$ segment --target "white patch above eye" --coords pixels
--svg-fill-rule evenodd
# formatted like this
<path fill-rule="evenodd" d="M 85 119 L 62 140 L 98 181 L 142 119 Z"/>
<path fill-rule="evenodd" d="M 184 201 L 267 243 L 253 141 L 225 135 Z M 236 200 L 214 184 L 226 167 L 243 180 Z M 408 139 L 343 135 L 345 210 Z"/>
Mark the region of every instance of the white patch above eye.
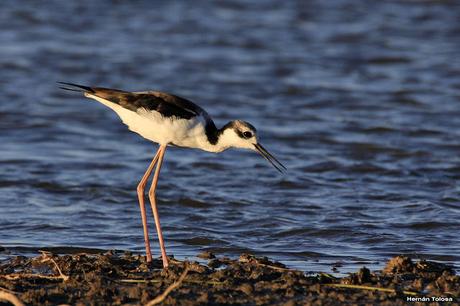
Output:
<path fill-rule="evenodd" d="M 254 134 L 249 138 L 242 138 L 241 135 L 241 131 L 236 131 L 233 129 L 228 129 L 223 132 L 223 133 L 219 139 L 218 146 L 225 149 L 228 148 L 232 147 L 237 148 L 252 149 L 253 147 L 253 143 L 258 141 L 254 141 Z"/>

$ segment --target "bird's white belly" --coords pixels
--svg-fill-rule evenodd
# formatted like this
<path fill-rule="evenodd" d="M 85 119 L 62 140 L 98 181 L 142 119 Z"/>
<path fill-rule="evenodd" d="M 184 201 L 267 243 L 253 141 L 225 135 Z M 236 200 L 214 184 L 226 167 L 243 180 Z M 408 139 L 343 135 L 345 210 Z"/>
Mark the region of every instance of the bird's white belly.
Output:
<path fill-rule="evenodd" d="M 187 120 L 175 117 L 164 117 L 157 112 L 141 109 L 136 112 L 126 109 L 119 105 L 87 93 L 85 95 L 102 103 L 115 111 L 121 119 L 123 123 L 127 125 L 131 131 L 135 132 L 148 140 L 161 144 L 172 144 L 183 147 L 198 148 L 202 148 L 207 144 L 204 126 L 202 118 L 196 117 Z"/>

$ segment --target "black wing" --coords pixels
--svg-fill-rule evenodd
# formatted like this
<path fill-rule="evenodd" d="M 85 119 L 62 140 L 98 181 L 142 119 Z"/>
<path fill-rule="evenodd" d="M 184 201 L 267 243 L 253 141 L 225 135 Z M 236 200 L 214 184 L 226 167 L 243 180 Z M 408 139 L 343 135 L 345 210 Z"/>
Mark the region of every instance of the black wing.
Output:
<path fill-rule="evenodd" d="M 75 88 L 60 87 L 67 90 L 87 92 L 95 96 L 102 98 L 132 111 L 136 112 L 141 109 L 158 112 L 165 117 L 176 117 L 184 119 L 190 119 L 197 116 L 202 115 L 206 118 L 210 118 L 201 107 L 186 99 L 166 93 L 156 91 L 138 92 L 130 92 L 114 89 L 95 87 L 90 87 L 71 83 L 59 82 L 61 84 L 74 87 Z"/>

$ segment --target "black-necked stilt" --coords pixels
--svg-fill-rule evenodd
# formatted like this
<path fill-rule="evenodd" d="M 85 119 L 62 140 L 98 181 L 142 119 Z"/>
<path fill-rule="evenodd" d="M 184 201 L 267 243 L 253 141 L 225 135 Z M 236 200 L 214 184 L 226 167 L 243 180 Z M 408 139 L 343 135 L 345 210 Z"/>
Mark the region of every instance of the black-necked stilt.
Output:
<path fill-rule="evenodd" d="M 156 225 L 164 268 L 167 268 L 168 264 L 156 203 L 155 192 L 164 155 L 168 145 L 191 148 L 196 148 L 211 152 L 221 152 L 231 147 L 254 150 L 258 152 L 280 172 L 286 168 L 258 142 L 256 130 L 251 124 L 239 120 L 231 121 L 218 130 L 206 111 L 189 100 L 173 95 L 157 91 L 130 92 L 114 89 L 84 86 L 65 82 L 57 82 L 70 87 L 59 87 L 66 90 L 81 92 L 87 97 L 98 101 L 115 111 L 130 130 L 149 140 L 159 144 L 159 148 L 137 187 L 137 191 L 141 212 L 147 259 L 147 263 L 152 261 L 147 224 L 146 211 L 144 201 L 144 190 L 149 177 L 155 165 L 157 165 L 154 174 L 152 184 L 148 193 Z"/>

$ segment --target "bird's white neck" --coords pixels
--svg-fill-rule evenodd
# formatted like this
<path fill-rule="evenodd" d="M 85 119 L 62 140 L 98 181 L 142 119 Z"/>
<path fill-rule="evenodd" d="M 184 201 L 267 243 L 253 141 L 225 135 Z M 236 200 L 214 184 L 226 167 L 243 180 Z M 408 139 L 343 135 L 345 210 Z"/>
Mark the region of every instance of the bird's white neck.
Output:
<path fill-rule="evenodd" d="M 229 148 L 232 147 L 232 132 L 228 129 L 224 129 L 226 130 L 220 131 L 218 132 L 217 137 L 217 142 L 213 144 L 208 141 L 210 140 L 206 140 L 206 145 L 201 148 L 204 150 L 210 152 L 218 153 L 224 151 Z"/>

